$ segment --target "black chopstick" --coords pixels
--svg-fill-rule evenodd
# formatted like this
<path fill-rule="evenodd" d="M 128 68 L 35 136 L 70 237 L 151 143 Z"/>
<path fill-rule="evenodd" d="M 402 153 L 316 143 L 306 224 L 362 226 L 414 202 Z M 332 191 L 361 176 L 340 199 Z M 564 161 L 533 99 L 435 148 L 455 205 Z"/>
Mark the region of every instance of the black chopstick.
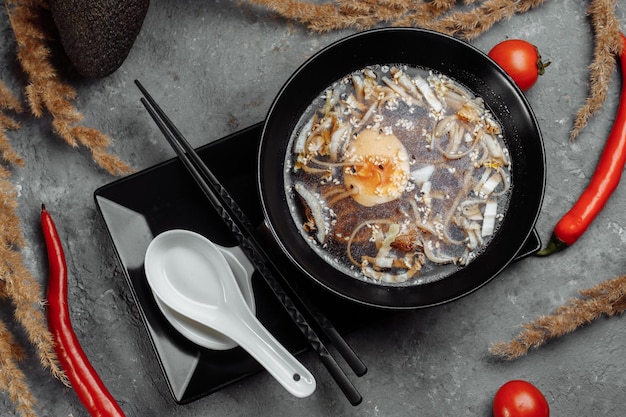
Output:
<path fill-rule="evenodd" d="M 362 401 L 362 397 L 337 363 L 333 357 L 287 294 L 269 267 L 271 264 L 280 276 L 280 273 L 253 236 L 254 227 L 251 222 L 197 154 L 181 133 L 139 81 L 135 80 L 136 84 L 144 96 L 141 101 L 148 112 L 207 198 L 233 233 L 241 248 L 264 278 L 293 321 L 303 334 L 313 349 L 317 353 L 328 370 L 352 405 L 357 405 Z M 306 308 L 357 375 L 362 375 L 368 370 L 360 359 L 326 318 L 319 311 L 311 312 L 312 304 L 303 302 L 296 292 L 291 291 Z M 287 281 L 282 276 L 283 286 Z"/>
<path fill-rule="evenodd" d="M 218 210 L 230 209 L 232 220 L 238 223 L 238 227 L 247 234 L 249 238 L 253 238 L 254 226 L 214 175 L 197 154 L 187 140 L 151 96 L 139 81 L 135 81 L 138 87 L 159 118 L 176 139 L 176 141 L 193 163 L 195 173 L 194 178 L 204 177 L 200 186 L 207 195 L 207 187 L 211 189 L 216 196 L 210 197 L 208 199 L 218 199 L 217 204 L 222 208 Z M 283 284 L 290 288 L 295 297 L 306 309 L 357 376 L 362 376 L 367 372 L 367 368 L 358 356 L 327 318 L 311 303 L 299 295 L 299 291 L 292 290 L 290 280 L 284 280 Z M 265 256 L 263 260 L 266 265 L 270 258 Z"/>

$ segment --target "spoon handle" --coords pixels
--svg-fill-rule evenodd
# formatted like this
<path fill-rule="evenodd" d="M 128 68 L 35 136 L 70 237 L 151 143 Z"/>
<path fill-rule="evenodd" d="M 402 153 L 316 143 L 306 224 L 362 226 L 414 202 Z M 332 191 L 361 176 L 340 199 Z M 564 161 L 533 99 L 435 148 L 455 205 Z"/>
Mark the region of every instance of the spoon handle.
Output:
<path fill-rule="evenodd" d="M 226 324 L 228 331 L 228 336 L 236 342 L 264 367 L 282 386 L 295 396 L 301 398 L 309 396 L 315 391 L 316 383 L 312 374 L 285 348 L 275 338 L 258 320 L 253 314 L 245 314 L 235 317 Z"/>

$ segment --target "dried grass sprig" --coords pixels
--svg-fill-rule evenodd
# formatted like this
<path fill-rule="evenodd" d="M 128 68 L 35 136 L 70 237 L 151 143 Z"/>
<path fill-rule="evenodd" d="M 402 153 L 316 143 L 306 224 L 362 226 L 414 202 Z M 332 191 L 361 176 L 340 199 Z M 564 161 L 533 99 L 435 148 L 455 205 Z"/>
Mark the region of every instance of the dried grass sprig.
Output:
<path fill-rule="evenodd" d="M 16 153 L 10 144 L 6 131 L 13 130 L 20 128 L 20 124 L 6 113 L 7 111 L 20 112 L 22 111 L 21 103 L 17 99 L 6 86 L 5 84 L 0 81 L 0 156 L 4 162 L 14 165 L 23 166 L 23 159 Z"/>
<path fill-rule="evenodd" d="M 17 207 L 17 192 L 10 180 L 10 173 L 5 167 L 0 167 L 0 279 L 3 284 L 3 292 L 11 301 L 15 309 L 15 317 L 25 330 L 29 340 L 35 347 L 42 365 L 50 370 L 54 377 L 67 384 L 67 378 L 58 363 L 54 350 L 54 343 L 53 338 L 47 327 L 46 320 L 40 308 L 45 304 L 42 295 L 42 288 L 32 275 L 26 266 L 19 250 L 25 246 L 25 240 L 21 231 L 21 223 L 16 211 Z"/>
<path fill-rule="evenodd" d="M 433 22 L 431 28 L 447 34 L 454 35 L 467 39 L 473 39 L 491 28 L 495 24 L 511 17 L 517 12 L 517 1 L 511 0 L 488 0 L 468 11 L 461 11 L 450 13 Z"/>
<path fill-rule="evenodd" d="M 16 363 L 20 359 L 21 349 L 17 345 L 12 335 L 8 330 L 4 322 L 0 320 L 0 388 L 8 393 L 9 398 L 16 406 L 16 408 L 22 417 L 36 417 L 37 415 L 34 409 L 36 401 L 27 384 L 25 376 Z"/>
<path fill-rule="evenodd" d="M 42 366 L 50 370 L 53 376 L 68 385 L 69 381 L 59 364 L 54 349 L 53 338 L 47 327 L 46 320 L 40 308 L 43 304 L 41 287 L 25 266 L 20 250 L 26 243 L 21 231 L 20 220 L 16 212 L 17 204 L 17 192 L 10 180 L 10 171 L 0 165 L 0 299 L 9 301 L 13 304 L 15 319 L 24 328 L 28 339 L 35 348 Z M 0 389 L 5 391 L 23 417 L 35 416 L 33 407 L 35 400 L 29 389 L 24 375 L 15 362 L 24 357 L 23 349 L 18 345 L 4 323 L 0 320 Z"/>
<path fill-rule="evenodd" d="M 51 37 L 42 23 L 43 16 L 47 11 L 46 1 L 26 0 L 5 0 L 11 25 L 17 45 L 17 58 L 28 78 L 29 84 L 25 90 L 25 95 L 31 111 L 38 118 L 48 113 L 52 118 L 52 130 L 74 148 L 80 145 L 90 150 L 93 159 L 99 166 L 114 175 L 126 174 L 134 171 L 131 167 L 116 156 L 109 154 L 107 149 L 111 141 L 107 135 L 95 129 L 78 125 L 84 117 L 72 103 L 76 96 L 76 91 L 61 80 L 51 62 L 50 51 L 47 45 Z"/>
<path fill-rule="evenodd" d="M 591 0 L 588 10 L 594 35 L 594 45 L 593 60 L 589 67 L 589 94 L 585 102 L 577 112 L 572 130 L 570 134 L 570 140 L 575 139 L 587 124 L 591 117 L 600 110 L 607 97 L 611 77 L 616 65 L 617 57 L 622 53 L 623 45 L 620 34 L 620 24 L 615 12 L 616 0 Z"/>
<path fill-rule="evenodd" d="M 0 82 L 0 109 L 5 110 L 12 110 L 18 112 L 23 111 L 21 103 L 6 86 L 1 80 Z"/>
<path fill-rule="evenodd" d="M 456 0 L 437 0 L 430 2 L 415 2 L 413 8 L 407 9 L 403 16 L 401 16 L 392 21 L 394 26 L 407 27 L 414 26 L 428 28 L 433 28 L 433 22 L 436 22 L 438 18 L 453 9 L 457 2 Z M 473 0 L 466 0 L 465 3 L 469 5 L 475 1 Z"/>
<path fill-rule="evenodd" d="M 337 0 L 319 3 L 303 0 L 245 0 L 250 4 L 262 7 L 274 12 L 285 19 L 292 20 L 304 25 L 313 31 L 320 32 L 351 28 L 358 29 L 368 29 L 380 24 L 388 24 L 396 26 L 419 26 L 469 40 L 473 39 L 485 32 L 498 23 L 509 19 L 516 14 L 525 13 L 543 4 L 546 0 L 385 0 Z M 588 97 L 576 114 L 573 128 L 570 134 L 570 139 L 576 138 L 587 124 L 590 119 L 602 106 L 607 96 L 610 79 L 616 65 L 616 58 L 622 51 L 619 22 L 615 12 L 617 0 L 590 0 L 588 11 L 594 35 L 594 49 L 593 60 L 589 67 L 589 90 Z"/>
<path fill-rule="evenodd" d="M 280 16 L 286 19 L 295 21 L 306 26 L 310 29 L 317 32 L 326 32 L 349 27 L 360 28 L 362 24 L 360 16 L 346 16 L 341 14 L 337 5 L 328 3 L 320 4 L 305 1 L 287 0 L 247 0 L 249 4 L 260 6 L 275 13 Z M 372 16 L 365 16 L 365 20 L 370 20 Z"/>
<path fill-rule="evenodd" d="M 490 29 L 496 24 L 509 19 L 517 13 L 524 13 L 542 4 L 546 0 L 528 0 L 524 1 L 516 0 L 487 0 L 482 2 L 471 10 L 448 13 L 440 18 L 432 22 L 429 28 L 445 33 L 463 38 L 467 40 L 473 39 Z"/>
<path fill-rule="evenodd" d="M 5 335 L 4 329 L 0 334 L 3 334 L 0 337 L 2 339 L 6 342 L 10 349 L 10 356 L 14 358 L 17 361 L 21 361 L 26 358 L 26 353 L 23 347 L 16 341 L 11 333 L 7 332 Z M 9 296 L 6 290 L 6 283 L 0 279 L 0 301 L 10 301 Z M 0 323 L 0 328 L 2 327 L 4 323 Z"/>
<path fill-rule="evenodd" d="M 585 325 L 603 316 L 609 317 L 621 314 L 626 310 L 626 275 L 624 275 L 601 283 L 591 288 L 580 291 L 581 297 L 568 300 L 566 304 L 557 308 L 552 315 L 541 316 L 533 322 L 521 325 L 523 329 L 512 341 L 495 343 L 491 346 L 490 353 L 505 360 L 512 360 L 525 355 L 529 350 L 538 348 L 551 340 L 568 334 Z"/>
<path fill-rule="evenodd" d="M 21 229 L 21 223 L 16 211 L 17 207 L 17 192 L 10 180 L 11 173 L 7 166 L 22 166 L 23 161 L 10 145 L 5 131 L 20 128 L 19 123 L 8 115 L 7 111 L 22 112 L 21 104 L 5 85 L 0 82 L 0 152 L 3 164 L 0 164 L 0 300 L 11 301 L 15 310 L 15 318 L 25 330 L 29 341 L 34 345 L 43 368 L 49 368 L 54 377 L 69 385 L 69 381 L 60 366 L 55 353 L 53 338 L 47 327 L 46 320 L 40 308 L 44 304 L 41 287 L 26 267 L 20 250 L 26 244 Z M 26 382 L 25 376 L 16 363 L 24 357 L 24 350 L 15 340 L 3 321 L 0 320 L 0 390 L 7 392 L 9 398 L 16 406 L 17 411 L 24 417 L 36 416 L 34 409 L 35 400 Z"/>
<path fill-rule="evenodd" d="M 430 1 L 422 0 L 336 0 L 331 2 L 317 3 L 309 1 L 285 0 L 247 0 L 248 3 L 273 11 L 282 17 L 300 23 L 317 32 L 326 32 L 345 28 L 367 29 L 383 23 L 399 26 L 419 26 L 462 37 L 468 39 L 472 39 L 490 28 L 496 23 L 509 18 L 516 13 L 523 13 L 544 3 L 545 0 L 434 0 Z M 455 8 L 464 10 L 453 11 Z"/>
<path fill-rule="evenodd" d="M 4 277 L 6 285 L 6 291 L 15 308 L 15 317 L 25 330 L 28 338 L 36 349 L 42 366 L 50 370 L 54 377 L 61 381 L 66 385 L 70 384 L 59 364 L 53 347 L 55 342 L 46 325 L 47 321 L 42 311 L 45 302 L 42 298 L 41 287 L 29 272 L 18 253 L 5 245 L 0 250 L 5 258 L 3 262 L 9 269 L 9 274 Z"/>

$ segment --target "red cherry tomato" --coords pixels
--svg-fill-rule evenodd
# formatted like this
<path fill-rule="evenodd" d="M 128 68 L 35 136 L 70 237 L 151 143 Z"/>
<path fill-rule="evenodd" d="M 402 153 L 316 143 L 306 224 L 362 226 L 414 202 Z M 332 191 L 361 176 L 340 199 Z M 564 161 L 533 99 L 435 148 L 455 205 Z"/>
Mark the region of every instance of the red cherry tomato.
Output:
<path fill-rule="evenodd" d="M 548 63 L 544 63 L 536 47 L 532 44 L 526 41 L 517 39 L 511 39 L 499 43 L 492 48 L 488 55 L 508 73 L 522 91 L 526 91 L 536 83 L 538 76 L 543 74 Z"/>
<path fill-rule="evenodd" d="M 522 380 L 513 380 L 504 384 L 497 392 L 494 398 L 493 407 L 493 417 L 549 417 L 549 406 L 547 401 L 541 391 L 532 384 Z"/>

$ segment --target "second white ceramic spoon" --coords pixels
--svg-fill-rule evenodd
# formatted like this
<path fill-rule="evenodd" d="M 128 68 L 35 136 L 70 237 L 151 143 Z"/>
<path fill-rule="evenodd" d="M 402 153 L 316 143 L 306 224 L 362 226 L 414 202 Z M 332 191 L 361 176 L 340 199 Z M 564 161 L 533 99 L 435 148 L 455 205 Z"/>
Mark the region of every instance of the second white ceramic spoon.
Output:
<path fill-rule="evenodd" d="M 170 230 L 155 237 L 148 247 L 145 257 L 145 269 L 147 278 L 152 291 L 169 307 L 188 318 L 208 326 L 229 337 L 252 355 L 279 382 L 291 393 L 298 397 L 306 397 L 314 392 L 316 384 L 313 375 L 267 331 L 250 310 L 224 257 L 213 243 L 201 235 L 187 230 Z"/>
<path fill-rule="evenodd" d="M 153 293 L 157 306 L 169 323 L 183 336 L 194 343 L 205 348 L 215 350 L 225 350 L 234 348 L 238 345 L 231 339 L 212 328 L 204 325 L 181 314 L 167 306 L 160 298 Z M 251 279 L 254 270 L 247 259 L 242 258 L 243 252 L 237 247 L 225 247 L 215 244 L 225 258 L 234 274 L 235 278 L 250 309 L 254 314 L 256 308 Z M 244 266 L 243 262 L 247 262 Z"/>

